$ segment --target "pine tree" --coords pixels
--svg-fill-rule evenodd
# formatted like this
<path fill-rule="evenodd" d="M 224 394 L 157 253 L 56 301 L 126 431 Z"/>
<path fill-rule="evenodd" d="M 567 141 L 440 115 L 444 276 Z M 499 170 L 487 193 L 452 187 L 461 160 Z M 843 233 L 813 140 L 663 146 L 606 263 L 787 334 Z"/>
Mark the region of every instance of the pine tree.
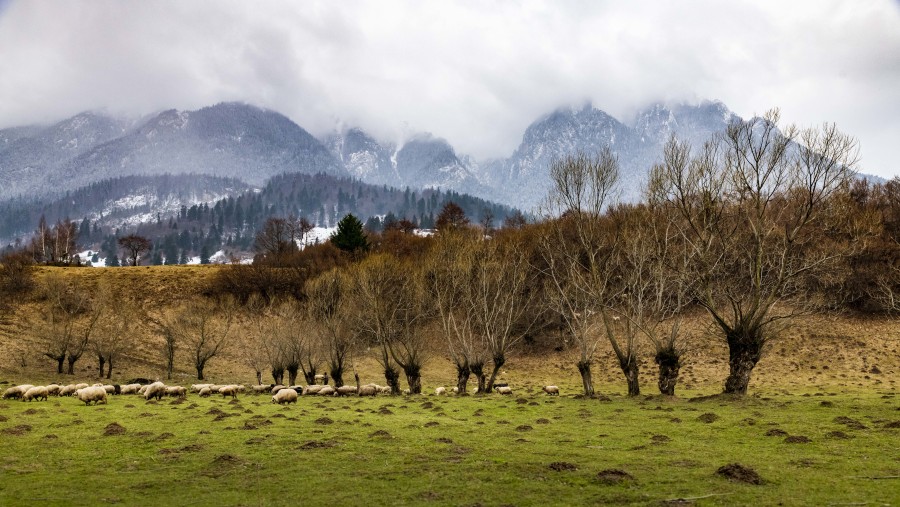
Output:
<path fill-rule="evenodd" d="M 369 250 L 369 244 L 364 232 L 364 227 L 362 223 L 358 218 L 351 214 L 347 214 L 340 221 L 337 226 L 337 231 L 331 236 L 330 241 L 338 248 L 349 253 L 363 252 Z"/>

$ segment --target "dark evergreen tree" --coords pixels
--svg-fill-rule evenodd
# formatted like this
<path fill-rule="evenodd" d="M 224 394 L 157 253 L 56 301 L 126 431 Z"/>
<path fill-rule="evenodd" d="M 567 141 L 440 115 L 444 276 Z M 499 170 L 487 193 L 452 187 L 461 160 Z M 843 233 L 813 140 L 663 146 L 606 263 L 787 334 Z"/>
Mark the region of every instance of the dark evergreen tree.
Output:
<path fill-rule="evenodd" d="M 337 225 L 337 230 L 330 238 L 331 242 L 338 248 L 344 251 L 354 253 L 367 251 L 369 247 L 369 243 L 364 231 L 364 227 L 362 223 L 358 218 L 351 214 L 347 214 Z"/>

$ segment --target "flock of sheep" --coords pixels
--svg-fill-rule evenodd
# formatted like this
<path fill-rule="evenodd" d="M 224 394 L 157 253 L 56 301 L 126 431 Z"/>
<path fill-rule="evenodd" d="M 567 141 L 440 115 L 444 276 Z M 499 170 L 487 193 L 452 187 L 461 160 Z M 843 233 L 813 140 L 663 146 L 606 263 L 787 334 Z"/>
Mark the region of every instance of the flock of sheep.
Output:
<path fill-rule="evenodd" d="M 124 385 L 109 385 L 99 384 L 89 385 L 85 383 L 65 385 L 52 384 L 45 386 L 37 386 L 26 384 L 10 387 L 3 392 L 2 399 L 19 399 L 23 401 L 42 400 L 46 401 L 49 396 L 73 396 L 88 405 L 102 403 L 107 404 L 107 395 L 141 395 L 146 400 L 160 400 L 164 397 L 186 398 L 188 391 L 198 394 L 201 398 L 217 394 L 226 397 L 237 398 L 238 394 L 247 391 L 247 386 L 241 385 L 193 384 L 189 390 L 181 386 L 168 386 L 158 381 L 144 385 L 136 383 Z M 299 396 L 375 396 L 379 394 L 390 394 L 390 387 L 374 384 L 334 387 L 327 385 L 314 384 L 305 386 L 263 385 L 250 386 L 251 392 L 258 394 L 272 394 L 272 403 L 283 404 L 296 403 Z M 510 395 L 514 392 L 508 385 L 496 386 L 495 391 L 502 395 Z M 555 386 L 544 386 L 543 391 L 549 395 L 559 395 L 559 388 Z M 437 387 L 434 395 L 446 395 L 449 391 L 444 387 Z M 454 387 L 450 392 L 456 393 L 458 388 Z"/>

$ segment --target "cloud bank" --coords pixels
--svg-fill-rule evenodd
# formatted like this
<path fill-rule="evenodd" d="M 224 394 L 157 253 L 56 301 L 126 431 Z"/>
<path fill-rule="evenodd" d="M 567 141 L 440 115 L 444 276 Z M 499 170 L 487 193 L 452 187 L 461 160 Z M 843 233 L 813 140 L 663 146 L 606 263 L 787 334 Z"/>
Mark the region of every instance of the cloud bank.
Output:
<path fill-rule="evenodd" d="M 94 108 L 116 114 L 139 115 L 169 108 L 192 109 L 223 101 L 242 101 L 277 110 L 317 135 L 342 126 L 359 126 L 385 140 L 396 140 L 423 130 L 448 139 L 459 151 L 483 158 L 509 155 L 532 120 L 558 107 L 588 101 L 624 121 L 649 103 L 718 99 L 745 118 L 778 105 L 785 120 L 807 126 L 830 121 L 861 140 L 863 171 L 889 177 L 900 173 L 892 148 L 900 136 L 900 5 L 893 1 L 855 2 L 828 1 L 727 3 L 711 0 L 680 2 L 475 2 L 326 2 L 193 1 L 189 2 L 24 1 L 0 2 L 0 127 L 51 121 Z"/>

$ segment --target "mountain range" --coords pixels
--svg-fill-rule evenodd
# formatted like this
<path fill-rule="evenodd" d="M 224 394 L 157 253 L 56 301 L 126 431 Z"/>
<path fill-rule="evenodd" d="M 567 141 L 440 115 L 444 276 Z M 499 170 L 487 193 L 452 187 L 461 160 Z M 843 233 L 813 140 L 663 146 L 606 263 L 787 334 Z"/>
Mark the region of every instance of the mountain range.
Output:
<path fill-rule="evenodd" d="M 320 174 L 355 178 L 365 183 L 402 188 L 437 188 L 466 193 L 531 211 L 548 192 L 550 162 L 577 151 L 591 154 L 608 144 L 619 157 L 623 198 L 634 199 L 648 170 L 661 156 L 663 145 L 672 133 L 693 143 L 702 143 L 713 133 L 721 130 L 736 117 L 720 101 L 695 104 L 651 105 L 626 123 L 589 104 L 575 108 L 561 108 L 536 120 L 526 130 L 518 147 L 507 158 L 479 161 L 457 152 L 446 140 L 423 132 L 399 143 L 379 141 L 358 127 L 324 135 L 320 140 L 280 113 L 240 103 L 223 103 L 193 111 L 168 110 L 137 120 L 122 120 L 89 111 L 49 126 L 29 126 L 0 129 L 0 198 L 55 198 L 102 180 L 140 175 L 212 175 L 236 180 L 257 188 L 276 175 L 287 173 Z"/>

